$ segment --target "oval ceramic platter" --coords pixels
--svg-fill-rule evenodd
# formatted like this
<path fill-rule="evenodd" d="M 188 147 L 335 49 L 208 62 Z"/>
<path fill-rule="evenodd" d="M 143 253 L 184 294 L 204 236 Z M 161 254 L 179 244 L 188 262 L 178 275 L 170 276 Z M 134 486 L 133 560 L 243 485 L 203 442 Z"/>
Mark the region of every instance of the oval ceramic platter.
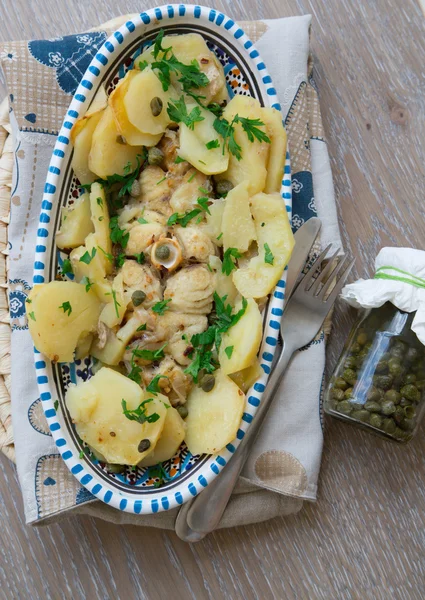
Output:
<path fill-rule="evenodd" d="M 229 95 L 242 94 L 254 96 L 264 105 L 280 109 L 273 84 L 259 53 L 240 27 L 230 18 L 213 9 L 191 5 L 169 5 L 147 11 L 127 22 L 106 41 L 94 58 L 76 92 L 68 110 L 54 149 L 45 186 L 39 225 L 34 270 L 34 284 L 46 282 L 57 278 L 62 259 L 55 246 L 55 234 L 59 226 L 61 207 L 76 198 L 81 193 L 71 167 L 72 150 L 70 142 L 70 131 L 75 121 L 84 115 L 101 85 L 109 92 L 133 65 L 133 61 L 155 37 L 161 28 L 168 34 L 196 32 L 202 35 L 223 66 L 226 75 Z M 184 443 L 173 458 L 159 466 L 147 468 L 126 468 L 125 472 L 115 474 L 108 472 L 104 463 L 91 458 L 76 434 L 64 401 L 65 392 L 70 384 L 90 378 L 93 364 L 91 357 L 70 363 L 54 364 L 35 352 L 35 368 L 44 412 L 53 437 L 66 465 L 83 486 L 97 498 L 117 509 L 133 513 L 153 513 L 178 506 L 197 494 L 217 476 L 235 451 L 254 417 L 267 381 L 276 347 L 284 300 L 285 272 L 269 301 L 264 320 L 264 334 L 260 353 L 263 374 L 248 392 L 245 410 L 236 439 L 217 455 L 191 455 Z M 282 184 L 282 200 L 286 205 L 289 219 L 291 210 L 291 183 L 289 155 L 287 155 Z"/>

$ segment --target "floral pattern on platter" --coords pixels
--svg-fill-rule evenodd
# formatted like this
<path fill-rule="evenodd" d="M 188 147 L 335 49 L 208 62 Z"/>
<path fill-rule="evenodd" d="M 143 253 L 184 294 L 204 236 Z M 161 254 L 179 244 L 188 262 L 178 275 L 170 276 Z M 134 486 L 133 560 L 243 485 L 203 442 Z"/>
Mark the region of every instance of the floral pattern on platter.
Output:
<path fill-rule="evenodd" d="M 25 281 L 20 279 L 9 280 L 9 305 L 11 325 L 12 331 L 17 330 L 24 330 L 28 329 L 28 324 L 25 305 L 28 294 L 32 287 Z"/>

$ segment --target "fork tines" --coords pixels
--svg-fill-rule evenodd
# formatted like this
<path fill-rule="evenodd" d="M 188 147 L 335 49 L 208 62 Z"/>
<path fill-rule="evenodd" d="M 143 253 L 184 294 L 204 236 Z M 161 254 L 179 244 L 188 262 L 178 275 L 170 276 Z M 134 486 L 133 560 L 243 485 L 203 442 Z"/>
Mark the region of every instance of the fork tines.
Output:
<path fill-rule="evenodd" d="M 335 251 L 329 259 L 325 259 L 332 245 L 330 243 L 314 262 L 301 282 L 303 289 L 309 295 L 320 299 L 325 302 L 333 302 L 343 286 L 354 264 L 355 258 L 348 262 L 348 257 L 340 253 L 340 247 Z M 326 260 L 324 268 L 322 267 Z"/>

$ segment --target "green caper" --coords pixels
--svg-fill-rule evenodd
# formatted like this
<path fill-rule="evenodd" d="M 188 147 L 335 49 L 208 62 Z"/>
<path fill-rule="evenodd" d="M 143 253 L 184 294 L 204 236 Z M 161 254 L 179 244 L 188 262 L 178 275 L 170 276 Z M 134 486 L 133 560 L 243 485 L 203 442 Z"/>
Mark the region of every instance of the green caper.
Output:
<path fill-rule="evenodd" d="M 106 465 L 105 465 L 108 472 L 116 474 L 123 473 L 125 470 L 125 465 L 107 463 Z"/>
<path fill-rule="evenodd" d="M 226 194 L 232 190 L 234 186 L 233 185 L 229 180 L 221 180 L 216 183 L 216 190 L 217 194 L 221 196 Z"/>
<path fill-rule="evenodd" d="M 368 401 L 364 404 L 364 408 L 368 411 L 372 413 L 376 413 L 381 411 L 381 406 L 378 402 L 372 401 Z"/>
<path fill-rule="evenodd" d="M 348 386 L 347 382 L 342 378 L 341 377 L 337 377 L 335 380 L 334 384 L 334 388 L 337 388 L 342 390 L 346 390 Z"/>
<path fill-rule="evenodd" d="M 351 352 L 354 354 L 358 354 L 361 350 L 361 346 L 356 341 L 351 347 Z"/>
<path fill-rule="evenodd" d="M 170 256 L 170 248 L 165 244 L 159 245 L 155 252 L 155 257 L 159 260 L 167 260 Z"/>
<path fill-rule="evenodd" d="M 374 382 L 375 386 L 385 390 L 389 389 L 391 386 L 393 379 L 391 375 L 379 375 L 375 377 L 374 378 Z"/>
<path fill-rule="evenodd" d="M 363 409 L 359 409 L 361 410 L 356 410 L 350 415 L 355 419 L 365 423 L 368 423 L 370 419 L 370 414 L 367 410 Z"/>
<path fill-rule="evenodd" d="M 386 433 L 391 434 L 396 430 L 396 425 L 395 421 L 391 418 L 384 418 L 382 424 L 383 429 Z"/>
<path fill-rule="evenodd" d="M 392 375 L 397 376 L 401 375 L 403 369 L 401 365 L 399 360 L 395 358 L 391 358 L 388 362 L 388 367 L 389 371 Z"/>
<path fill-rule="evenodd" d="M 367 395 L 367 400 L 370 401 L 378 401 L 381 397 L 380 392 L 377 388 L 373 387 L 371 387 Z"/>
<path fill-rule="evenodd" d="M 117 135 L 116 139 L 116 143 L 123 145 L 126 145 L 126 139 L 121 135 Z"/>
<path fill-rule="evenodd" d="M 420 380 L 422 381 L 417 381 L 415 382 L 415 386 L 421 391 L 425 389 L 425 380 Z"/>
<path fill-rule="evenodd" d="M 368 337 L 367 333 L 363 332 L 357 336 L 357 340 L 356 340 L 359 345 L 363 346 L 367 343 L 368 339 Z"/>
<path fill-rule="evenodd" d="M 332 391 L 332 397 L 337 401 L 342 401 L 344 398 L 344 391 L 340 389 L 336 388 L 333 388 Z"/>
<path fill-rule="evenodd" d="M 345 399 L 350 399 L 352 396 L 353 392 L 353 388 L 352 387 L 345 389 L 344 395 Z"/>
<path fill-rule="evenodd" d="M 345 361 L 344 364 L 344 368 L 347 369 L 355 369 L 356 367 L 356 358 L 353 356 L 348 356 Z"/>
<path fill-rule="evenodd" d="M 391 349 L 390 352 L 391 357 L 401 359 L 399 360 L 403 359 L 404 355 L 404 352 L 398 348 L 396 347 L 395 347 Z"/>
<path fill-rule="evenodd" d="M 416 375 L 412 373 L 409 373 L 405 375 L 404 379 L 404 383 L 405 385 L 410 384 L 415 384 L 417 379 Z"/>
<path fill-rule="evenodd" d="M 416 422 L 416 420 L 412 418 L 405 418 L 399 423 L 399 427 L 404 431 L 411 431 L 415 428 Z"/>
<path fill-rule="evenodd" d="M 160 115 L 162 111 L 163 107 L 163 102 L 161 98 L 159 97 L 155 97 L 151 100 L 150 105 L 151 111 L 153 116 L 156 117 Z"/>
<path fill-rule="evenodd" d="M 343 414 L 348 415 L 352 412 L 353 409 L 350 402 L 347 400 L 343 400 L 343 401 L 338 403 L 336 407 L 337 411 Z"/>
<path fill-rule="evenodd" d="M 384 397 L 386 401 L 390 401 L 397 405 L 400 403 L 401 398 L 401 394 L 395 390 L 391 389 L 386 391 Z"/>
<path fill-rule="evenodd" d="M 394 410 L 393 418 L 394 420 L 397 424 L 401 422 L 405 416 L 404 413 L 404 408 L 400 405 L 395 407 L 395 412 Z"/>
<path fill-rule="evenodd" d="M 184 419 L 185 418 L 188 416 L 188 410 L 186 406 L 178 406 L 177 409 L 178 414 L 179 412 L 180 417 Z"/>
<path fill-rule="evenodd" d="M 412 347 L 410 347 L 407 352 L 406 356 L 406 360 L 410 362 L 411 362 L 415 361 L 418 357 L 419 353 L 417 349 Z"/>
<path fill-rule="evenodd" d="M 149 149 L 148 154 L 148 161 L 149 165 L 160 165 L 164 159 L 164 154 L 161 149 L 160 149 L 156 147 L 153 147 Z"/>
<path fill-rule="evenodd" d="M 382 360 L 380 360 L 377 364 L 375 370 L 376 373 L 384 373 L 388 368 L 388 361 Z"/>
<path fill-rule="evenodd" d="M 207 375 L 203 376 L 200 382 L 200 386 L 204 392 L 209 392 L 214 388 L 215 384 L 215 379 L 214 375 L 210 374 L 205 374 Z"/>
<path fill-rule="evenodd" d="M 412 434 L 411 433 L 407 431 L 403 431 L 400 427 L 397 427 L 394 432 L 393 436 L 398 439 L 400 440 L 407 441 L 411 439 L 412 438 Z"/>
<path fill-rule="evenodd" d="M 345 369 L 342 374 L 342 378 L 349 384 L 353 386 L 356 381 L 356 372 L 352 369 Z"/>
<path fill-rule="evenodd" d="M 411 406 L 406 406 L 404 407 L 404 411 L 406 418 L 411 419 L 413 419 L 416 415 L 416 410 L 414 406 L 410 405 Z"/>
<path fill-rule="evenodd" d="M 400 391 L 401 394 L 406 398 L 413 401 L 414 402 L 419 402 L 421 395 L 418 389 L 415 385 L 411 384 L 410 384 L 403 386 Z"/>
<path fill-rule="evenodd" d="M 150 448 L 151 444 L 150 440 L 146 438 L 147 439 L 142 439 L 139 443 L 138 448 L 138 452 L 140 453 L 144 452 Z"/>
<path fill-rule="evenodd" d="M 370 415 L 370 425 L 377 428 L 381 428 L 382 426 L 382 419 L 378 414 L 374 413 Z"/>
<path fill-rule="evenodd" d="M 146 298 L 146 293 L 141 290 L 136 290 L 132 295 L 132 300 L 134 307 L 138 306 L 142 304 Z"/>
<path fill-rule="evenodd" d="M 364 408 L 364 402 L 359 401 L 358 402 L 356 398 L 352 398 L 350 401 L 351 407 L 352 405 L 353 410 L 360 410 Z"/>
<path fill-rule="evenodd" d="M 404 409 L 406 406 L 410 406 L 412 405 L 412 401 L 402 396 L 399 403 Z"/>
<path fill-rule="evenodd" d="M 384 400 L 381 405 L 381 413 L 387 416 L 394 414 L 396 410 L 396 407 L 392 401 L 388 400 Z"/>

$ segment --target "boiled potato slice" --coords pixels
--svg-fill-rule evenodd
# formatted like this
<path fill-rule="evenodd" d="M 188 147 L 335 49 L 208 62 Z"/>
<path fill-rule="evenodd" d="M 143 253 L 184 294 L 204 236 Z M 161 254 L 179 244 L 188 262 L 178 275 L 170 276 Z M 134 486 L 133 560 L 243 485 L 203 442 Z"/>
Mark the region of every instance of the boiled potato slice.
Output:
<path fill-rule="evenodd" d="M 223 335 L 219 353 L 219 360 L 222 372 L 227 375 L 232 374 L 248 367 L 253 364 L 258 353 L 262 337 L 262 318 L 257 303 L 252 299 L 248 299 L 245 312 L 238 322 Z M 240 300 L 235 306 L 236 314 L 242 307 L 242 303 Z M 230 348 L 232 348 L 230 359 L 225 350 Z"/>
<path fill-rule="evenodd" d="M 119 132 L 130 146 L 142 146 L 151 147 L 156 145 L 161 138 L 163 131 L 155 135 L 148 133 L 142 131 L 131 122 L 128 115 L 126 105 L 126 100 L 129 86 L 134 77 L 141 73 L 137 71 L 133 70 L 128 72 L 126 76 L 121 81 L 111 95 L 109 101 L 115 120 Z M 141 98 L 146 97 L 145 92 Z M 133 105 L 135 101 L 133 94 Z M 140 102 L 140 98 L 137 100 Z"/>
<path fill-rule="evenodd" d="M 206 214 L 206 222 L 201 225 L 214 244 L 221 247 L 223 245 L 222 224 L 223 215 L 225 206 L 225 201 L 222 199 L 218 199 L 213 201 L 209 208 L 210 214 Z"/>
<path fill-rule="evenodd" d="M 287 138 L 285 129 L 283 125 L 281 113 L 273 108 L 262 108 L 263 120 L 265 122 L 268 136 L 271 140 L 269 158 L 267 165 L 267 176 L 265 189 L 265 193 L 280 192 L 284 170 L 286 156 Z"/>
<path fill-rule="evenodd" d="M 92 114 L 105 109 L 108 102 L 108 98 L 105 89 L 104 84 L 101 84 L 92 101 L 89 108 L 84 116 L 91 116 Z"/>
<path fill-rule="evenodd" d="M 256 234 L 254 222 L 250 210 L 248 189 L 250 183 L 246 181 L 241 183 L 231 190 L 228 194 L 225 201 L 222 221 L 223 243 L 224 251 L 231 247 L 236 249 L 243 253 L 247 251 L 252 241 L 256 240 Z"/>
<path fill-rule="evenodd" d="M 75 351 L 75 359 L 81 359 L 88 356 L 90 352 L 90 348 L 92 344 L 94 337 L 92 333 L 85 335 L 78 341 Z"/>
<path fill-rule="evenodd" d="M 171 85 L 168 91 L 164 91 L 161 83 L 156 74 L 149 67 L 141 72 L 137 70 L 130 71 L 125 77 L 129 79 L 128 86 L 123 101 L 129 122 L 140 131 L 152 135 L 163 134 L 171 121 L 167 111 L 168 102 L 178 96 Z M 162 110 L 158 116 L 153 116 L 151 107 L 151 103 L 154 98 L 158 98 L 162 103 Z"/>
<path fill-rule="evenodd" d="M 111 295 L 108 298 L 109 302 L 103 309 L 100 315 L 99 320 L 104 323 L 107 327 L 112 328 L 121 323 L 127 308 L 127 303 L 128 303 L 124 294 L 123 283 L 123 276 L 121 272 L 113 279 Z"/>
<path fill-rule="evenodd" d="M 262 370 L 259 362 L 257 360 L 250 366 L 242 370 L 232 374 L 231 378 L 240 388 L 246 394 L 253 384 L 258 380 L 262 373 Z"/>
<path fill-rule="evenodd" d="M 27 305 L 29 329 L 35 345 L 37 349 L 51 360 L 62 362 L 72 362 L 74 351 L 79 340 L 96 329 L 101 306 L 96 294 L 92 291 L 86 292 L 85 287 L 77 283 L 68 281 L 53 281 L 46 284 L 37 285 L 33 288 L 28 296 Z M 65 309 L 69 303 L 70 311 Z"/>
<path fill-rule="evenodd" d="M 107 331 L 106 343 L 102 345 L 97 338 L 92 345 L 90 352 L 92 355 L 103 363 L 108 365 L 115 366 L 122 360 L 126 347 L 136 332 L 137 328 L 146 321 L 136 312 L 134 312 L 132 317 L 128 320 L 126 324 L 119 329 L 116 333 L 112 330 L 108 328 Z"/>
<path fill-rule="evenodd" d="M 188 103 L 187 110 L 189 114 L 196 106 L 200 109 L 203 120 L 195 123 L 193 131 L 183 123 L 180 123 L 180 141 L 179 156 L 190 163 L 199 171 L 207 175 L 222 173 L 228 168 L 229 162 L 229 154 L 227 148 L 223 151 L 223 138 L 215 130 L 213 126 L 215 116 L 209 111 L 200 107 L 196 104 Z M 218 140 L 220 145 L 218 148 L 207 149 L 206 144 L 213 140 Z"/>
<path fill-rule="evenodd" d="M 103 114 L 103 110 L 99 110 L 76 121 L 71 131 L 71 138 L 74 148 L 72 162 L 72 167 L 75 174 L 81 184 L 87 184 L 91 183 L 96 179 L 97 175 L 93 172 L 89 166 L 89 156 L 92 144 L 92 140 L 93 134 Z"/>
<path fill-rule="evenodd" d="M 167 410 L 163 402 L 167 401 L 166 397 L 159 394 L 155 397 L 146 395 L 136 383 L 118 372 L 104 366 L 89 380 L 69 388 L 66 394 L 66 404 L 79 436 L 106 459 L 108 463 L 116 464 L 137 465 L 155 446 L 163 430 Z M 155 414 L 159 416 L 158 420 L 152 423 L 147 422 L 141 423 L 127 418 L 123 412 L 122 399 L 126 401 L 128 410 L 136 410 L 141 403 L 149 398 L 153 399 L 144 405 L 147 416 Z M 150 449 L 143 452 L 138 451 L 139 442 L 147 438 L 150 442 Z"/>
<path fill-rule="evenodd" d="M 207 105 L 211 102 L 221 102 L 228 99 L 228 96 L 224 72 L 223 68 L 214 53 L 209 50 L 204 39 L 201 35 L 194 33 L 174 35 L 164 36 L 162 43 L 163 48 L 171 47 L 177 59 L 184 64 L 188 65 L 196 60 L 200 69 L 207 77 L 209 81 L 208 85 L 193 91 L 206 97 L 202 102 Z M 135 67 L 138 68 L 140 63 L 146 60 L 150 65 L 155 60 L 152 53 L 152 47 L 150 47 L 139 57 L 140 61 L 135 60 Z M 181 88 L 176 74 L 172 72 L 171 77 L 172 84 L 178 89 Z"/>
<path fill-rule="evenodd" d="M 61 227 L 56 236 L 56 243 L 57 247 L 62 249 L 67 248 L 75 248 L 85 243 L 85 237 L 94 231 L 93 225 L 91 221 L 90 201 L 88 193 L 85 193 L 77 199 L 71 207 L 66 206 L 62 208 L 62 214 Z"/>
<path fill-rule="evenodd" d="M 136 157 L 142 153 L 142 146 L 132 146 L 120 143 L 120 133 L 117 129 L 112 108 L 108 106 L 103 113 L 93 133 L 91 147 L 88 161 L 89 169 L 99 177 L 104 179 L 108 176 L 115 174 L 124 175 L 129 172 L 127 167 L 130 163 L 130 172 L 134 170 L 137 166 L 137 162 Z"/>
<path fill-rule="evenodd" d="M 264 190 L 267 179 L 267 169 L 269 158 L 270 144 L 266 142 L 261 142 L 256 139 L 251 142 L 242 128 L 241 124 L 235 124 L 235 140 L 240 145 L 242 158 L 238 161 L 234 154 L 230 154 L 228 170 L 217 177 L 217 179 L 230 180 L 234 186 L 244 181 L 249 182 L 249 194 L 252 195 Z M 258 100 L 247 96 L 235 95 L 223 112 L 223 117 L 231 122 L 236 115 L 246 118 L 255 119 L 259 119 L 264 122 L 262 108 Z"/>
<path fill-rule="evenodd" d="M 112 250 L 112 244 L 110 236 L 110 222 L 108 206 L 103 186 L 98 182 L 92 184 L 90 196 L 91 219 L 94 227 L 96 240 L 97 240 L 99 254 L 104 263 L 106 273 L 108 274 L 112 273 L 113 265 L 110 260 L 106 257 L 105 253 L 111 254 Z M 99 248 L 99 247 L 105 251 L 103 253 Z"/>
<path fill-rule="evenodd" d="M 181 444 L 185 436 L 186 426 L 185 422 L 180 416 L 178 412 L 175 408 L 171 407 L 167 409 L 164 427 L 160 437 L 155 447 L 141 462 L 138 466 L 145 467 L 152 466 L 170 459 L 175 455 Z"/>
<path fill-rule="evenodd" d="M 187 400 L 188 416 L 186 420 L 187 431 L 184 438 L 189 450 L 193 454 L 210 454 L 217 453 L 235 438 L 241 420 L 245 402 L 245 395 L 231 379 L 219 369 L 213 373 L 215 377 L 215 385 L 211 392 L 205 392 L 199 387 L 194 387 L 190 393 Z"/>
<path fill-rule="evenodd" d="M 234 305 L 236 297 L 238 296 L 238 291 L 235 286 L 233 282 L 232 278 L 226 275 L 222 271 L 222 262 L 218 256 L 212 255 L 209 260 L 209 264 L 214 272 L 216 273 L 216 286 L 215 290 L 220 297 L 227 296 L 226 304 Z"/>
<path fill-rule="evenodd" d="M 289 261 L 294 245 L 294 240 L 285 205 L 280 195 L 276 193 L 268 195 L 261 193 L 251 198 L 251 210 L 254 220 L 256 229 L 258 249 L 258 256 L 253 257 L 247 265 L 233 272 L 233 282 L 241 295 L 247 298 L 260 298 L 269 294 L 280 278 L 284 268 Z M 273 256 L 273 264 L 265 263 L 265 244 L 267 244 Z"/>
<path fill-rule="evenodd" d="M 86 244 L 75 249 L 70 253 L 70 258 L 76 282 L 77 281 L 85 284 L 90 283 L 94 285 L 91 288 L 97 295 L 102 302 L 107 303 L 110 301 L 111 289 L 111 285 L 106 279 L 106 268 L 107 264 L 104 255 L 98 248 L 98 241 L 95 233 L 87 235 Z M 87 256 L 87 252 L 92 258 L 88 264 L 80 259 Z"/>

